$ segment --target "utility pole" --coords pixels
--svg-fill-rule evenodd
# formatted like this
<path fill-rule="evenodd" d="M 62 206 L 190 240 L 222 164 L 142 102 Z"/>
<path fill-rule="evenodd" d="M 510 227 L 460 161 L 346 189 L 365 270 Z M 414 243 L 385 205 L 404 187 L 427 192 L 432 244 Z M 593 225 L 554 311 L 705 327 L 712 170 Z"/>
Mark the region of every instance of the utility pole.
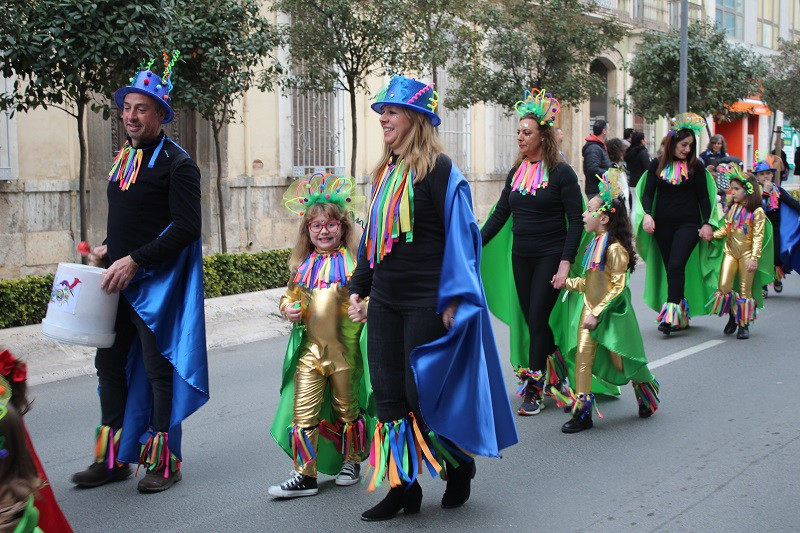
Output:
<path fill-rule="evenodd" d="M 679 92 L 679 113 L 683 113 L 687 112 L 687 86 L 688 64 L 688 0 L 681 0 L 681 34 Z"/>

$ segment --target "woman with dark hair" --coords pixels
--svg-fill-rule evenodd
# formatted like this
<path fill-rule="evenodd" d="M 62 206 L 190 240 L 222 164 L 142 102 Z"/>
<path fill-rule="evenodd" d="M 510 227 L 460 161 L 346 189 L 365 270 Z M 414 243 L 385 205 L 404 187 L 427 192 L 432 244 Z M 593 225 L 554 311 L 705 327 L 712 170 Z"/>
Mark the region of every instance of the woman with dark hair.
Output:
<path fill-rule="evenodd" d="M 632 134 L 631 141 L 631 145 L 625 153 L 624 159 L 627 167 L 630 187 L 635 188 L 638 183 L 641 176 L 649 167 L 651 160 L 648 151 L 644 133 L 637 131 Z"/>
<path fill-rule="evenodd" d="M 710 139 L 706 150 L 699 155 L 699 156 L 703 163 L 710 172 L 715 172 L 719 159 L 728 157 L 726 142 L 723 136 L 719 134 L 714 134 Z"/>
<path fill-rule="evenodd" d="M 653 161 L 637 187 L 637 195 L 641 203 L 641 209 L 637 209 L 637 249 L 648 265 L 644 299 L 651 308 L 658 311 L 658 329 L 666 335 L 689 326 L 689 308 L 691 303 L 695 314 L 708 314 L 705 305 L 715 290 L 713 267 L 707 260 L 696 263 L 695 252 L 707 253 L 708 246 L 696 247 L 700 238 L 711 243 L 713 229 L 719 226 L 719 214 L 716 209 L 714 180 L 695 155 L 696 145 L 695 132 L 705 128 L 704 118 L 692 113 L 685 113 L 673 119 L 673 126 L 667 137 L 662 157 Z M 687 270 L 693 273 L 687 281 Z M 652 246 L 651 238 L 655 240 L 657 246 Z"/>
<path fill-rule="evenodd" d="M 355 321 L 367 321 L 368 366 L 379 421 L 373 435 L 369 462 L 376 468 L 369 484 L 370 491 L 387 476 L 392 488 L 381 502 L 362 514 L 363 521 L 389 520 L 402 509 L 407 514 L 419 512 L 423 492 L 416 478 L 427 462 L 431 473 L 445 469 L 448 483 L 440 504 L 445 508 L 461 507 L 470 497 L 470 482 L 475 473 L 474 455 L 499 456 L 499 451 L 518 441 L 479 274 L 480 235 L 473 213 L 469 183 L 444 152 L 435 128 L 441 121 L 435 111 L 440 98 L 431 85 L 397 75 L 379 95 L 371 108 L 379 114 L 384 143 L 383 155 L 372 174 L 373 187 L 360 259 L 351 279 L 349 316 Z M 363 299 L 370 295 L 368 311 Z"/>
<path fill-rule="evenodd" d="M 537 415 L 543 406 L 541 400 L 545 382 L 555 385 L 565 376 L 546 370 L 563 362 L 548 320 L 575 259 L 582 236 L 583 199 L 577 177 L 572 168 L 559 157 L 552 124 L 560 108 L 558 101 L 548 93 L 534 89 L 525 93 L 525 98 L 514 106 L 520 118 L 517 139 L 520 152 L 506 179 L 505 186 L 494 209 L 481 230 L 481 237 L 486 250 L 486 258 L 482 266 L 483 271 L 492 270 L 494 279 L 498 277 L 498 269 L 509 263 L 508 246 L 496 247 L 492 240 L 511 219 L 512 244 L 510 260 L 516 295 L 505 299 L 516 298 L 519 302 L 501 302 L 494 289 L 487 289 L 493 312 L 501 318 L 514 316 L 520 306 L 524 319 L 524 325 L 518 325 L 511 319 L 511 361 L 520 380 L 519 393 L 524 399 L 517 413 L 523 416 Z M 488 261 L 496 259 L 503 265 L 487 267 Z M 501 304 L 511 308 L 505 316 L 500 309 Z"/>

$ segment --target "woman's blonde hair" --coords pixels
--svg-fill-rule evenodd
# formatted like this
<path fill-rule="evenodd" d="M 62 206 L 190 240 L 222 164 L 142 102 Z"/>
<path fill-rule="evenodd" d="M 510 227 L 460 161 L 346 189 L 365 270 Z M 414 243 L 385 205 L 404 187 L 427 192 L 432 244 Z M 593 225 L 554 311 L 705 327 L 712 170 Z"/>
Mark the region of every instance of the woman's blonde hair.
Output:
<path fill-rule="evenodd" d="M 303 262 L 314 249 L 309 233 L 308 223 L 322 213 L 327 219 L 340 221 L 342 230 L 342 245 L 346 247 L 354 259 L 356 259 L 358 240 L 352 215 L 335 203 L 327 202 L 319 202 L 310 206 L 305 212 L 299 225 L 296 241 L 288 262 L 292 277 Z"/>
<path fill-rule="evenodd" d="M 414 183 L 421 182 L 434 167 L 438 156 L 444 152 L 444 148 L 436 130 L 431 121 L 426 115 L 409 109 L 403 106 L 395 106 L 411 123 L 411 128 L 403 145 L 400 149 L 398 154 L 415 173 Z M 384 153 L 380 161 L 372 172 L 372 182 L 377 183 L 386 165 L 389 161 L 393 153 L 390 145 L 385 145 Z"/>
<path fill-rule="evenodd" d="M 554 127 L 540 124 L 536 115 L 532 113 L 527 113 L 518 120 L 534 119 L 534 122 L 542 138 L 542 159 L 547 169 L 552 170 L 563 160 L 560 153 Z M 514 167 L 518 167 L 526 156 L 520 151 L 514 164 Z"/>

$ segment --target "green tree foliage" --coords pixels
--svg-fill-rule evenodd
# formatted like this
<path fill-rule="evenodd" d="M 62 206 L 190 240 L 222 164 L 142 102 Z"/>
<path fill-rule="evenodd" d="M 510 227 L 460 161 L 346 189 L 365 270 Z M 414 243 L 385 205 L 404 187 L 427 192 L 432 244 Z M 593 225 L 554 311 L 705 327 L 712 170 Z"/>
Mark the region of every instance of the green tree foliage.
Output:
<path fill-rule="evenodd" d="M 786 120 L 793 124 L 800 124 L 800 91 L 797 90 L 800 85 L 800 41 L 781 41 L 779 47 L 779 54 L 770 58 L 771 68 L 764 81 L 763 100 L 774 111 L 782 111 Z"/>
<path fill-rule="evenodd" d="M 234 104 L 250 89 L 258 84 L 263 89 L 271 89 L 263 72 L 269 69 L 265 64 L 278 42 L 276 29 L 261 13 L 261 2 L 257 0 L 181 0 L 175 5 L 178 15 L 172 26 L 172 36 L 182 55 L 182 62 L 177 69 L 180 83 L 175 95 L 176 102 L 194 109 L 211 124 L 216 156 L 216 184 L 221 252 L 227 251 L 225 214 L 222 183 L 223 178 L 220 134 L 223 126 L 237 119 Z"/>
<path fill-rule="evenodd" d="M 305 91 L 317 91 L 328 92 L 338 88 L 349 93 L 351 117 L 351 150 L 350 173 L 354 174 L 357 149 L 356 96 L 358 91 L 366 88 L 366 81 L 371 77 L 396 72 L 405 65 L 403 45 L 406 38 L 408 22 L 400 18 L 392 2 L 377 0 L 276 0 L 271 8 L 288 16 L 290 22 L 280 26 L 288 57 L 289 68 L 284 68 L 281 82 L 284 87 L 295 87 Z"/>
<path fill-rule="evenodd" d="M 470 22 L 485 36 L 483 47 L 474 47 L 470 42 L 456 48 L 452 54 L 457 59 L 450 71 L 458 86 L 446 97 L 446 104 L 452 107 L 462 107 L 478 102 L 489 102 L 510 106 L 520 99 L 524 88 L 544 88 L 554 94 L 563 103 L 577 104 L 586 100 L 590 95 L 604 93 L 603 81 L 590 74 L 588 65 L 601 54 L 609 52 L 624 35 L 624 28 L 614 18 L 598 15 L 598 4 L 593 0 L 577 2 L 573 0 L 499 0 L 477 3 L 472 11 Z"/>
<path fill-rule="evenodd" d="M 766 63 L 755 53 L 728 41 L 724 33 L 708 23 L 697 21 L 689 26 L 688 57 L 688 91 L 687 98 L 688 110 L 704 116 L 715 115 L 724 119 L 735 115 L 730 109 L 731 104 L 761 92 L 761 81 L 766 73 Z M 677 27 L 667 33 L 653 32 L 645 33 L 642 42 L 637 48 L 629 69 L 633 82 L 628 94 L 633 103 L 633 111 L 649 120 L 672 116 L 678 112 L 679 96 L 680 32 Z"/>
<path fill-rule="evenodd" d="M 0 13 L 0 70 L 5 77 L 15 77 L 12 94 L 0 95 L 0 109 L 24 112 L 34 108 L 52 106 L 63 110 L 76 119 L 80 153 L 79 185 L 80 219 L 80 239 L 87 240 L 86 183 L 88 176 L 88 148 L 86 132 L 86 116 L 88 109 L 103 112 L 106 118 L 112 113 L 108 99 L 114 90 L 129 83 L 128 79 L 142 58 L 155 52 L 151 47 L 160 45 L 152 40 L 166 25 L 172 13 L 164 2 L 149 0 L 129 1 L 110 0 L 4 0 Z"/>

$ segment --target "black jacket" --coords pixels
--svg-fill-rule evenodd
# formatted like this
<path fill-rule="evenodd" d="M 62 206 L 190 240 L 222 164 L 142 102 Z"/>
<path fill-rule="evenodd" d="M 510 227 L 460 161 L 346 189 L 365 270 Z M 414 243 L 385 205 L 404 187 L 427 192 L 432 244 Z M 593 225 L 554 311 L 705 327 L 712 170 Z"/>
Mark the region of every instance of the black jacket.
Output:
<path fill-rule="evenodd" d="M 629 187 L 635 188 L 642 174 L 647 171 L 651 160 L 646 146 L 640 144 L 638 145 L 629 147 L 626 152 L 624 158 L 629 174 Z"/>
<path fill-rule="evenodd" d="M 583 170 L 585 178 L 585 192 L 588 199 L 598 194 L 599 190 L 599 182 L 597 176 L 602 176 L 603 173 L 611 167 L 611 162 L 606 147 L 600 142 L 593 140 L 588 140 L 582 149 L 583 163 Z"/>

